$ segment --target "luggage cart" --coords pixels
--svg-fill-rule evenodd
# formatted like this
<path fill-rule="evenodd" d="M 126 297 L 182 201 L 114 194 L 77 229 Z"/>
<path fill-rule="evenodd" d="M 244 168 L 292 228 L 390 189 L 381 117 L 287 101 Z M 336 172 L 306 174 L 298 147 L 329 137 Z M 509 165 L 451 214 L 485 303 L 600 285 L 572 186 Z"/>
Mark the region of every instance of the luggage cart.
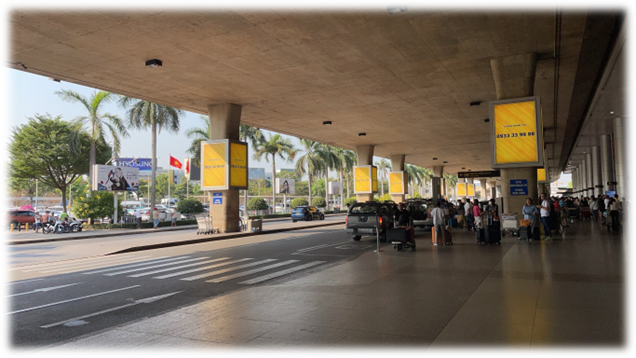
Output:
<path fill-rule="evenodd" d="M 508 233 L 512 233 L 513 236 L 517 236 L 519 228 L 519 222 L 516 217 L 517 213 L 502 213 L 501 218 L 501 222 L 502 236 L 504 236 Z"/>
<path fill-rule="evenodd" d="M 221 231 L 217 228 L 213 228 L 213 221 L 211 217 L 206 216 L 204 217 L 197 217 L 197 224 L 198 226 L 197 235 L 201 234 L 205 234 L 218 233 Z"/>
<path fill-rule="evenodd" d="M 581 207 L 580 210 L 580 219 L 583 220 L 590 220 L 591 218 L 591 212 L 589 207 Z"/>
<path fill-rule="evenodd" d="M 574 223 L 574 219 L 579 219 L 579 209 L 575 207 L 569 207 L 567 208 L 568 212 L 568 217 L 570 221 L 570 223 Z"/>

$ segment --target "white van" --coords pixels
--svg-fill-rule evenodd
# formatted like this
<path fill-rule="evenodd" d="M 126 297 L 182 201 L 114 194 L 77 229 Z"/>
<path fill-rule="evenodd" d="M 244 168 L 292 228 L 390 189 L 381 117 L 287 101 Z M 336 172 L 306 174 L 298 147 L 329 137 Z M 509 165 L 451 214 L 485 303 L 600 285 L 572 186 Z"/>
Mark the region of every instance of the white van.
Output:
<path fill-rule="evenodd" d="M 172 206 L 177 204 L 179 199 L 177 198 L 165 198 L 161 199 L 161 204 L 169 206 Z"/>

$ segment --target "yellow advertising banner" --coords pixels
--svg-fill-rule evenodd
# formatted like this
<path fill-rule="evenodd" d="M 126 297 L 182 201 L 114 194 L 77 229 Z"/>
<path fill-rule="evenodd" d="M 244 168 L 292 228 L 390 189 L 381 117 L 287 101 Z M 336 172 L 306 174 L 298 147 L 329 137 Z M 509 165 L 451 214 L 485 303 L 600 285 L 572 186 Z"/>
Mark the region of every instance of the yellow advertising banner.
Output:
<path fill-rule="evenodd" d="M 226 180 L 227 178 L 226 146 L 225 142 L 210 143 L 202 142 L 201 153 L 202 184 L 201 187 L 202 190 L 219 190 L 227 188 Z"/>
<path fill-rule="evenodd" d="M 467 184 L 465 183 L 457 183 L 456 195 L 459 196 L 467 196 Z"/>
<path fill-rule="evenodd" d="M 538 168 L 537 171 L 537 181 L 540 182 L 545 182 L 546 180 L 546 172 L 545 168 Z"/>
<path fill-rule="evenodd" d="M 389 172 L 389 194 L 406 194 L 408 193 L 406 189 L 406 183 L 408 182 L 407 177 L 407 173 L 401 171 L 397 172 Z"/>
<path fill-rule="evenodd" d="M 372 182 L 372 192 L 377 194 L 378 190 L 377 171 L 377 167 L 373 166 L 371 168 L 372 174 L 371 178 Z"/>
<path fill-rule="evenodd" d="M 230 186 L 234 189 L 247 189 L 248 168 L 247 157 L 247 144 L 243 143 L 230 142 Z"/>
<path fill-rule="evenodd" d="M 543 143 L 542 132 L 542 124 L 540 102 L 538 96 L 518 99 L 491 102 L 490 108 L 492 123 L 492 168 L 504 168 L 528 166 L 543 166 L 543 148 L 539 145 Z"/>
<path fill-rule="evenodd" d="M 363 167 L 354 167 L 354 193 L 371 193 L 370 173 L 370 169 L 368 165 Z"/>
<path fill-rule="evenodd" d="M 466 196 L 470 197 L 474 197 L 475 195 L 474 184 L 467 184 L 467 194 Z"/>

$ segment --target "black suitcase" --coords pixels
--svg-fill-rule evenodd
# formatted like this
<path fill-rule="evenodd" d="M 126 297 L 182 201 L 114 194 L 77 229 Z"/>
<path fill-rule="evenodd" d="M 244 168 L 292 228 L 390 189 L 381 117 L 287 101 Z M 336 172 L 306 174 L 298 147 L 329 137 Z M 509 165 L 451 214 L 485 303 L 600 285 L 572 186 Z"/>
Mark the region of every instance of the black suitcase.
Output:
<path fill-rule="evenodd" d="M 532 230 L 532 232 L 531 239 L 536 240 L 540 240 L 541 236 L 540 229 L 539 227 L 534 227 Z"/>
<path fill-rule="evenodd" d="M 491 225 L 488 226 L 486 232 L 485 231 L 486 237 L 486 243 L 493 244 L 500 244 L 501 238 L 500 222 L 498 221 L 493 221 Z"/>
<path fill-rule="evenodd" d="M 389 229 L 387 232 L 387 241 L 390 243 L 405 243 L 409 241 L 410 235 L 408 231 L 404 228 L 392 228 L 394 229 Z"/>
<path fill-rule="evenodd" d="M 551 232 L 552 231 L 557 231 L 560 229 L 559 214 L 558 212 L 554 211 L 553 210 L 550 214 L 549 224 Z"/>
<path fill-rule="evenodd" d="M 519 240 L 527 240 L 531 239 L 532 235 L 531 228 L 530 226 L 520 226 L 518 230 L 518 236 Z"/>

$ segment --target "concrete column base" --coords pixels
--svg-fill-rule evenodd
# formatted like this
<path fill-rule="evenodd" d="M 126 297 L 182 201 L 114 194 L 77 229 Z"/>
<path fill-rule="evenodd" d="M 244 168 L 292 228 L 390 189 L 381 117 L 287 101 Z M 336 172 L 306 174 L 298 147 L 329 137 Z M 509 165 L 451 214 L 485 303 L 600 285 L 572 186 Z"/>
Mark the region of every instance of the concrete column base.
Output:
<path fill-rule="evenodd" d="M 374 200 L 373 194 L 356 194 L 356 198 L 357 202 L 361 202 L 372 201 Z"/>
<path fill-rule="evenodd" d="M 212 221 L 213 228 L 218 228 L 221 233 L 239 232 L 239 190 L 227 190 L 225 191 L 219 191 L 223 194 L 222 199 L 223 204 L 217 205 L 211 204 L 210 207 L 210 214 Z M 210 191 L 208 194 L 210 204 L 212 203 L 212 194 Z"/>
<path fill-rule="evenodd" d="M 537 169 L 533 167 L 531 168 L 517 168 L 501 169 L 501 187 L 503 202 L 503 208 L 501 208 L 503 213 L 517 213 L 517 219 L 523 219 L 522 210 L 527 198 L 531 198 L 535 204 L 538 202 L 539 198 L 537 178 Z M 524 195 L 514 196 L 510 195 L 510 180 L 526 179 L 528 187 L 528 195 Z"/>
<path fill-rule="evenodd" d="M 392 200 L 396 203 L 404 202 L 405 200 L 405 196 L 404 194 L 400 195 L 396 195 L 392 194 L 391 197 Z"/>

